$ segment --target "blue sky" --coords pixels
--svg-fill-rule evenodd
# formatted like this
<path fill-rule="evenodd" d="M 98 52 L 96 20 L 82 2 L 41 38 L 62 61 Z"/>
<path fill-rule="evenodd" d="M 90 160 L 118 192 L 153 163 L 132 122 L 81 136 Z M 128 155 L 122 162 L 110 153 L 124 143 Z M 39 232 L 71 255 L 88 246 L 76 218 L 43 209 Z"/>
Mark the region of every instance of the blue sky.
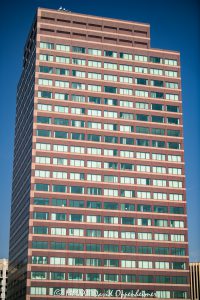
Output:
<path fill-rule="evenodd" d="M 60 5 L 74 12 L 76 12 L 148 23 L 151 25 L 151 47 L 163 49 L 177 50 L 181 52 L 181 59 L 183 98 L 183 110 L 184 126 L 186 173 L 187 195 L 187 202 L 189 233 L 189 248 L 191 261 L 200 261 L 200 201 L 199 197 L 200 193 L 199 174 L 200 161 L 199 157 L 200 141 L 200 137 L 199 133 L 200 127 L 200 98 L 198 72 L 199 68 L 200 38 L 200 6 L 197 0 L 162 0 L 145 0 L 141 1 L 135 0 L 125 0 L 121 1 L 113 0 L 49 0 L 7 1 L 3 0 L 1 3 L 0 17 L 1 27 L 1 45 L 0 49 L 1 65 L 1 90 L 0 145 L 0 186 L 1 195 L 0 199 L 1 203 L 0 210 L 0 257 L 8 257 L 9 222 L 10 212 L 14 133 L 16 89 L 22 67 L 23 47 L 37 7 L 58 8 Z"/>

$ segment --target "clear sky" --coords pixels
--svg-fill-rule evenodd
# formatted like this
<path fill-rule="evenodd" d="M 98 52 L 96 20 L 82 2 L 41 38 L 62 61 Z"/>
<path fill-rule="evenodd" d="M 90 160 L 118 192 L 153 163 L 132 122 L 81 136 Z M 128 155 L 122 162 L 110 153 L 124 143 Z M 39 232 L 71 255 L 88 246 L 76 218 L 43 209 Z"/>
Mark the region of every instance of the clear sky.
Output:
<path fill-rule="evenodd" d="M 181 52 L 182 79 L 183 97 L 183 108 L 185 147 L 187 198 L 188 221 L 189 227 L 189 239 L 190 261 L 200 261 L 200 182 L 199 178 L 200 164 L 199 154 L 200 150 L 200 137 L 199 133 L 200 127 L 200 93 L 199 91 L 200 83 L 198 71 L 200 66 L 200 6 L 197 0 L 124 0 L 32 0 L 7 1 L 2 0 L 0 7 L 1 36 L 0 57 L 1 61 L 0 70 L 1 97 L 0 122 L 0 199 L 0 257 L 8 257 L 9 221 L 10 213 L 11 191 L 14 134 L 16 87 L 20 76 L 23 54 L 23 48 L 37 7 L 42 7 L 58 9 L 60 5 L 74 12 L 90 14 L 100 16 L 116 18 L 141 22 L 150 23 L 151 27 L 151 47 L 163 49 L 177 50 Z"/>

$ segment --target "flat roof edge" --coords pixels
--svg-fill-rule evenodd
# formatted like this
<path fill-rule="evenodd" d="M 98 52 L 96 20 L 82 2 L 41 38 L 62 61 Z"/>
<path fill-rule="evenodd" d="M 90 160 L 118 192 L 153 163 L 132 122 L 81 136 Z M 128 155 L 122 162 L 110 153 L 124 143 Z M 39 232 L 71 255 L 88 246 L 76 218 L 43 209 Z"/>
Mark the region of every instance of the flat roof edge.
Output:
<path fill-rule="evenodd" d="M 65 11 L 57 9 L 52 9 L 48 8 L 38 7 L 38 10 L 45 11 L 58 12 L 64 14 L 69 13 L 67 14 L 75 15 L 79 16 L 88 17 L 92 19 L 97 19 L 102 20 L 104 19 L 109 21 L 114 22 L 114 21 L 123 23 L 128 24 L 134 24 L 142 26 L 149 28 L 150 28 L 150 24 L 149 23 L 141 22 L 137 22 L 128 20 L 124 20 L 115 18 L 111 18 L 107 17 L 98 16 L 87 14 L 78 13 L 69 11 Z"/>

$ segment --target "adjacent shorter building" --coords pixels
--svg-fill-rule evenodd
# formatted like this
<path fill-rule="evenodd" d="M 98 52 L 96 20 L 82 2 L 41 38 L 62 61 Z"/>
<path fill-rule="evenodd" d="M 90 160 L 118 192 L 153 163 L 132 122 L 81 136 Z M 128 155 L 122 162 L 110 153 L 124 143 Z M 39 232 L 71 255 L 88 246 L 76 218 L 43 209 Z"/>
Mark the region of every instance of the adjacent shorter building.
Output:
<path fill-rule="evenodd" d="M 195 300 L 200 299 L 200 262 L 193 262 L 189 264 L 190 274 L 191 294 L 191 300 Z"/>
<path fill-rule="evenodd" d="M 0 299 L 4 300 L 6 299 L 7 285 L 8 266 L 8 260 L 6 259 L 0 259 Z"/>

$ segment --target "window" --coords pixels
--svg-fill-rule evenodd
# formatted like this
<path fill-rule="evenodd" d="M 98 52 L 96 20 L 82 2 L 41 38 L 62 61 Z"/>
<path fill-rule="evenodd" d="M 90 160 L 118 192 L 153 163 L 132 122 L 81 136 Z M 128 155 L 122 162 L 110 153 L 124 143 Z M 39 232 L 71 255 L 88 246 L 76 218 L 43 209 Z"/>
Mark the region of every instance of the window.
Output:
<path fill-rule="evenodd" d="M 72 58 L 72 64 L 80 65 L 85 66 L 86 64 L 86 60 L 84 59 Z"/>
<path fill-rule="evenodd" d="M 142 73 L 147 74 L 148 73 L 148 69 L 144 67 L 135 67 L 135 72 L 138 73 Z"/>
<path fill-rule="evenodd" d="M 109 93 L 117 93 L 117 88 L 116 87 L 108 86 L 104 86 L 104 92 Z"/>
<path fill-rule="evenodd" d="M 148 109 L 148 103 L 140 102 L 136 102 L 135 107 L 138 109 Z"/>
<path fill-rule="evenodd" d="M 83 274 L 82 273 L 74 272 L 69 272 L 68 275 L 68 280 L 76 281 L 83 280 Z"/>
<path fill-rule="evenodd" d="M 66 236 L 66 228 L 51 228 L 51 235 L 61 235 Z"/>
<path fill-rule="evenodd" d="M 64 213 L 52 213 L 51 216 L 51 220 L 58 221 L 66 221 L 66 214 Z"/>
<path fill-rule="evenodd" d="M 101 221 L 101 216 L 92 215 L 94 216 L 90 215 L 89 215 L 86 217 L 86 221 L 90 223 L 100 223 Z"/>
<path fill-rule="evenodd" d="M 71 186 L 70 189 L 70 193 L 75 194 L 84 194 L 84 187 L 78 186 Z"/>
<path fill-rule="evenodd" d="M 181 175 L 182 173 L 182 169 L 180 168 L 168 168 L 168 173 L 170 174 L 177 175 Z"/>
<path fill-rule="evenodd" d="M 31 287 L 30 290 L 30 294 L 33 295 L 47 295 L 47 288 L 45 287 Z"/>
<path fill-rule="evenodd" d="M 104 68 L 106 69 L 117 70 L 117 64 L 113 63 L 104 62 Z"/>
<path fill-rule="evenodd" d="M 43 73 L 47 73 L 52 74 L 53 72 L 53 68 L 52 67 L 44 66 L 39 66 L 39 72 Z"/>
<path fill-rule="evenodd" d="M 150 159 L 150 153 L 144 152 L 136 152 L 136 158 L 141 159 Z"/>
<path fill-rule="evenodd" d="M 119 281 L 119 277 L 118 279 L 119 275 L 115 274 L 104 274 L 104 281 L 117 282 Z"/>
<path fill-rule="evenodd" d="M 172 82 L 166 82 L 166 88 L 177 89 L 179 88 L 178 83 Z"/>
<path fill-rule="evenodd" d="M 94 73 L 88 72 L 88 78 L 97 80 L 101 80 L 102 78 L 102 77 L 101 73 Z"/>
<path fill-rule="evenodd" d="M 48 157 L 36 156 L 35 161 L 36 163 L 41 164 L 50 164 L 50 157 Z"/>
<path fill-rule="evenodd" d="M 84 262 L 83 258 L 75 257 L 77 258 L 68 258 L 68 265 L 73 266 L 81 266 L 85 263 Z"/>
<path fill-rule="evenodd" d="M 163 87 L 164 86 L 164 82 L 159 80 L 151 80 L 151 84 L 152 86 Z"/>
<path fill-rule="evenodd" d="M 132 77 L 120 76 L 119 80 L 120 78 L 120 82 L 130 84 L 134 83 L 133 82 L 133 78 Z"/>
<path fill-rule="evenodd" d="M 104 103 L 105 105 L 109 105 L 116 106 L 118 102 L 119 101 L 115 99 L 105 98 L 104 99 Z"/>
<path fill-rule="evenodd" d="M 71 85 L 72 89 L 85 90 L 86 89 L 86 85 L 82 83 L 74 82 L 73 81 Z"/>
<path fill-rule="evenodd" d="M 69 217 L 69 221 L 76 222 L 83 222 L 84 218 L 84 216 L 80 214 L 70 214 Z"/>
<path fill-rule="evenodd" d="M 51 148 L 51 144 L 40 143 L 36 143 L 36 150 L 38 150 L 49 151 Z"/>
<path fill-rule="evenodd" d="M 163 154 L 152 153 L 152 160 L 162 160 L 160 161 L 165 160 L 166 156 L 167 155 Z"/>
<path fill-rule="evenodd" d="M 148 92 L 146 91 L 139 90 L 135 90 L 135 96 L 142 97 L 148 97 Z"/>
<path fill-rule="evenodd" d="M 136 266 L 136 262 L 131 260 L 121 260 L 121 267 L 124 268 L 135 268 Z"/>
<path fill-rule="evenodd" d="M 84 229 L 78 229 L 70 228 L 69 231 L 69 235 L 72 236 L 84 236 Z M 76 222 L 78 221 L 79 223 L 80 217 L 79 215 L 78 217 L 73 215 L 73 217 L 71 214 L 71 219 L 72 217 L 71 221 L 74 221 L 74 218 Z"/>
<path fill-rule="evenodd" d="M 165 72 L 165 76 L 171 77 L 175 77 L 174 78 L 178 77 L 178 73 L 179 72 L 175 71 L 166 70 Z"/>
<path fill-rule="evenodd" d="M 169 194 L 169 199 L 172 201 L 183 201 L 183 195 L 181 194 Z"/>
<path fill-rule="evenodd" d="M 57 63 L 68 64 L 70 63 L 70 59 L 68 57 L 60 56 L 56 56 L 56 61 Z"/>
<path fill-rule="evenodd" d="M 120 157 L 133 158 L 134 156 L 134 152 L 130 151 L 128 151 L 120 150 Z"/>
<path fill-rule="evenodd" d="M 63 131 L 55 131 L 54 133 L 54 137 L 57 138 L 67 139 L 68 135 L 68 133 Z"/>
<path fill-rule="evenodd" d="M 118 190 L 112 189 L 104 189 L 104 196 L 110 196 L 113 197 L 111 196 L 117 197 L 118 195 Z"/>
<path fill-rule="evenodd" d="M 90 85 L 89 83 L 88 88 L 88 90 L 91 91 L 96 92 L 100 92 L 101 90 L 101 86 L 97 85 Z"/>
<path fill-rule="evenodd" d="M 151 226 L 151 223 L 152 225 L 151 219 L 143 218 L 138 218 L 138 225 L 141 226 Z"/>
<path fill-rule="evenodd" d="M 102 63 L 99 61 L 88 60 L 88 67 L 101 68 L 102 67 Z"/>
<path fill-rule="evenodd" d="M 45 98 L 52 99 L 52 92 L 46 91 L 38 91 L 38 97 L 41 98 Z"/>
<path fill-rule="evenodd" d="M 152 104 L 151 107 L 152 110 L 156 110 L 161 111 L 163 110 L 163 105 L 159 104 L 155 103 L 157 104 Z"/>
<path fill-rule="evenodd" d="M 118 238 L 118 231 L 115 231 L 107 230 L 105 231 L 104 232 L 104 237 L 107 238 Z"/>
<path fill-rule="evenodd" d="M 35 176 L 38 177 L 45 178 L 49 178 L 50 176 L 50 171 L 40 170 L 35 170 Z"/>
<path fill-rule="evenodd" d="M 33 234 L 48 234 L 48 227 L 42 226 L 34 226 L 33 229 Z"/>
<path fill-rule="evenodd" d="M 44 54 L 40 54 L 39 56 L 39 60 L 43 61 L 47 61 L 52 62 L 53 60 L 53 56 L 52 55 Z"/>
<path fill-rule="evenodd" d="M 157 69 L 151 68 L 150 70 L 150 74 L 154 75 L 158 75 L 162 76 L 163 74 L 163 70 L 161 69 Z"/>
<path fill-rule="evenodd" d="M 135 232 L 122 231 L 121 234 L 121 238 L 124 239 L 135 239 Z"/>
<path fill-rule="evenodd" d="M 104 117 L 109 118 L 117 118 L 118 117 L 117 112 L 109 111 L 104 111 Z"/>
<path fill-rule="evenodd" d="M 151 212 L 151 206 L 149 205 L 140 204 L 138 205 L 137 206 L 137 210 L 143 212 Z"/>
<path fill-rule="evenodd" d="M 101 111 L 99 110 L 92 109 L 88 109 L 88 115 L 93 116 L 95 116 L 100 117 L 101 115 Z"/>
<path fill-rule="evenodd" d="M 169 239 L 169 235 L 168 234 L 160 233 L 155 233 L 154 238 L 155 240 L 164 241 L 168 241 Z"/>
<path fill-rule="evenodd" d="M 138 268 L 145 268 L 143 269 L 153 268 L 153 263 L 150 261 L 138 261 Z"/>
<path fill-rule="evenodd" d="M 55 72 L 56 71 L 55 73 L 59 75 L 65 76 L 69 75 L 69 70 L 62 68 L 56 68 Z"/>
<path fill-rule="evenodd" d="M 104 80 L 109 81 L 115 81 L 116 83 L 117 79 L 117 76 L 115 75 L 110 75 L 104 74 Z"/>
<path fill-rule="evenodd" d="M 86 76 L 86 73 L 82 71 L 72 70 L 72 76 L 83 78 L 87 77 Z"/>
<path fill-rule="evenodd" d="M 142 232 L 138 232 L 138 239 L 141 240 L 152 240 L 152 233 Z"/>
<path fill-rule="evenodd" d="M 120 52 L 120 57 L 121 59 L 132 60 L 133 59 L 133 55 L 129 53 L 126 53 Z"/>
<path fill-rule="evenodd" d="M 69 52 L 70 50 L 70 46 L 65 45 L 61 44 L 56 44 L 56 50 L 58 51 Z"/>
<path fill-rule="evenodd" d="M 119 70 L 127 72 L 132 72 L 133 71 L 133 67 L 131 65 L 127 65 L 121 64 L 119 66 Z"/>
<path fill-rule="evenodd" d="M 52 86 L 53 85 L 53 81 L 49 79 L 43 79 L 39 78 L 38 80 L 38 84 L 41 85 L 48 86 Z"/>
<path fill-rule="evenodd" d="M 71 96 L 71 100 L 75 102 L 85 102 L 85 96 L 78 95 L 72 94 Z"/>
<path fill-rule="evenodd" d="M 32 256 L 32 264 L 47 264 L 48 262 L 47 257 L 45 256 Z"/>
<path fill-rule="evenodd" d="M 67 159 L 61 158 L 53 158 L 53 164 L 58 165 L 67 165 Z"/>
<path fill-rule="evenodd" d="M 155 262 L 155 268 L 158 269 L 169 269 L 170 267 L 169 262 L 164 262 L 158 261 L 160 262 Z"/>
<path fill-rule="evenodd" d="M 162 59 L 160 57 L 156 57 L 150 56 L 150 62 L 155 63 L 162 63 Z"/>
<path fill-rule="evenodd" d="M 135 55 L 135 57 L 134 57 L 136 61 L 147 62 L 148 61 L 148 57 L 147 56 L 139 55 Z"/>
<path fill-rule="evenodd" d="M 40 48 L 45 49 L 54 49 L 54 44 L 53 43 L 45 42 L 40 42 Z"/>
<path fill-rule="evenodd" d="M 121 210 L 124 211 L 134 211 L 135 209 L 135 205 L 133 204 L 132 204 L 125 203 L 121 204 Z"/>
<path fill-rule="evenodd" d="M 168 227 L 168 221 L 166 220 L 159 219 L 155 219 L 154 221 L 154 225 L 160 227 Z"/>
<path fill-rule="evenodd" d="M 148 80 L 143 78 L 136 78 L 135 80 L 135 84 L 146 85 L 148 85 Z"/>
<path fill-rule="evenodd" d="M 145 192 L 137 191 L 137 198 L 148 199 L 152 198 L 151 197 L 151 193 L 149 192 Z"/>
<path fill-rule="evenodd" d="M 120 106 L 122 107 L 126 107 L 133 108 L 133 102 L 129 101 L 126 101 L 120 100 Z"/>
<path fill-rule="evenodd" d="M 57 125 L 61 125 L 68 126 L 68 122 L 69 124 L 68 120 L 61 118 L 54 118 L 54 124 Z"/>
<path fill-rule="evenodd" d="M 130 113 L 120 112 L 120 118 L 124 119 L 133 120 L 134 119 L 134 115 Z"/>
<path fill-rule="evenodd" d="M 91 229 L 87 229 L 86 232 L 86 236 L 95 237 L 101 237 L 101 230 Z"/>
<path fill-rule="evenodd" d="M 49 199 L 47 198 L 34 198 L 34 205 L 49 205 Z"/>
<path fill-rule="evenodd" d="M 58 100 L 68 100 L 68 94 L 60 93 L 55 93 L 55 99 Z"/>
<path fill-rule="evenodd" d="M 130 177 L 120 177 L 120 183 L 125 184 L 134 184 L 134 178 Z M 105 179 L 105 176 L 104 177 Z"/>
<path fill-rule="evenodd" d="M 88 48 L 88 54 L 90 55 L 101 56 L 101 50 L 97 49 Z"/>
<path fill-rule="evenodd" d="M 168 65 L 177 66 L 177 60 L 173 59 L 164 59 L 164 64 Z"/>
<path fill-rule="evenodd" d="M 35 190 L 38 191 L 44 191 L 48 192 L 49 190 L 49 185 L 47 184 L 42 184 L 36 183 L 35 186 Z"/>
<path fill-rule="evenodd" d="M 117 52 L 112 51 L 108 50 L 104 50 L 104 56 L 110 57 L 117 58 Z"/>
<path fill-rule="evenodd" d="M 86 280 L 89 281 L 101 281 L 101 274 L 93 273 L 87 273 L 86 276 Z"/>
<path fill-rule="evenodd" d="M 55 105 L 54 107 L 54 111 L 60 113 L 68 113 L 68 107 L 63 106 L 59 106 Z"/>
<path fill-rule="evenodd" d="M 150 166 L 144 165 L 137 165 L 137 171 L 140 172 L 150 172 L 151 170 Z"/>
<path fill-rule="evenodd" d="M 170 100 L 177 101 L 179 100 L 179 95 L 177 94 L 167 94 L 165 95 L 166 99 L 166 100 Z"/>
<path fill-rule="evenodd" d="M 162 173 L 162 174 L 166 173 L 166 168 L 164 167 L 159 167 L 161 166 L 154 167 L 153 165 L 152 170 L 152 172 L 155 173 Z"/>
<path fill-rule="evenodd" d="M 76 46 L 72 46 L 72 52 L 82 53 L 86 53 L 85 48 Z"/>
<path fill-rule="evenodd" d="M 37 108 L 39 109 L 37 110 L 46 111 L 52 111 L 52 106 L 50 105 L 42 104 L 38 104 Z"/>
<path fill-rule="evenodd" d="M 119 90 L 119 94 L 124 95 L 130 95 L 128 96 L 133 95 L 133 90 L 131 89 L 124 88 L 120 88 Z"/>

